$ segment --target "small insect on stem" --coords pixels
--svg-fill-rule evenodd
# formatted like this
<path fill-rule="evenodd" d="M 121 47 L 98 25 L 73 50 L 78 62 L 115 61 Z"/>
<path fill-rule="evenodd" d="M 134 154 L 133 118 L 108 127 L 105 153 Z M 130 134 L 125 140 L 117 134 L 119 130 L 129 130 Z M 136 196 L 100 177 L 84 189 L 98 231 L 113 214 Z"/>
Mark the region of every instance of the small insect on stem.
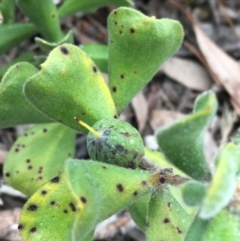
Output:
<path fill-rule="evenodd" d="M 76 117 L 73 118 L 78 122 L 76 123 L 78 123 L 83 126 L 87 129 L 97 138 L 101 138 L 102 137 L 101 134 L 94 129 L 90 126 L 78 118 Z"/>

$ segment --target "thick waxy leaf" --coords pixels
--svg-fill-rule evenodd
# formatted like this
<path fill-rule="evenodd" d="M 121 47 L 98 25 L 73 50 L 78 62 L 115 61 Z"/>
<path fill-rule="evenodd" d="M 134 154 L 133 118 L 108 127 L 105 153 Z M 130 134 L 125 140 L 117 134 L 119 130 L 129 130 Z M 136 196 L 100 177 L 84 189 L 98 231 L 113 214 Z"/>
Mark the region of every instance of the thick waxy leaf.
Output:
<path fill-rule="evenodd" d="M 128 207 L 128 210 L 132 218 L 139 228 L 143 230 L 144 232 L 146 229 L 146 224 L 147 214 L 149 203 L 151 196 L 151 194 L 149 194 L 144 196 Z"/>
<path fill-rule="evenodd" d="M 208 226 L 210 222 L 210 220 L 205 220 L 201 219 L 197 214 L 196 216 L 188 230 L 186 235 L 184 239 L 184 241 L 202 241 L 206 232 L 208 228 Z"/>
<path fill-rule="evenodd" d="M 237 146 L 232 143 L 228 143 L 225 147 L 221 149 L 216 159 L 217 168 L 212 181 L 207 191 L 206 197 L 204 201 L 202 209 L 200 211 L 199 216 L 204 219 L 208 219 L 215 216 L 220 210 L 228 204 L 233 195 L 235 191 L 236 186 L 236 182 L 237 166 L 239 158 L 239 154 Z"/>
<path fill-rule="evenodd" d="M 149 205 L 148 213 L 147 222 L 146 236 L 148 241 L 157 241 L 161 240 L 174 241 L 181 241 L 185 235 L 189 226 L 191 222 L 191 219 L 185 211 L 179 204 L 172 195 L 166 187 L 153 193 L 150 200 Z"/>
<path fill-rule="evenodd" d="M 240 222 L 239 217 L 236 216 L 232 214 L 225 210 L 221 210 L 214 218 L 210 219 L 202 219 L 197 215 L 189 229 L 184 241 L 231 241 L 238 241 L 240 238 Z"/>
<path fill-rule="evenodd" d="M 179 168 L 190 176 L 198 180 L 209 180 L 211 175 L 206 160 L 204 152 L 204 133 L 206 129 L 213 117 L 216 111 L 217 107 L 217 102 L 216 98 L 214 94 L 210 92 L 205 92 L 196 99 L 195 105 L 193 114 L 190 115 L 182 119 L 159 130 L 156 134 L 157 140 L 161 150 L 167 159 Z"/>
<path fill-rule="evenodd" d="M 0 25 L 0 37 L 1 35 L 0 42 L 0 54 L 2 54 L 8 51 L 26 39 L 31 37 L 32 36 L 36 33 L 36 28 L 31 24 L 24 24 L 21 23 L 17 24 L 6 24 Z"/>
<path fill-rule="evenodd" d="M 55 176 L 59 174 L 59 172 L 63 170 L 64 162 L 67 158 L 74 156 L 75 146 L 75 131 L 59 123 L 54 123 L 50 124 L 40 124 L 30 129 L 18 138 L 12 147 L 6 159 L 4 166 L 4 172 L 5 180 L 13 187 L 28 195 L 32 194 L 40 188 L 45 183 Z"/>
<path fill-rule="evenodd" d="M 143 230 L 147 229 L 146 228 L 147 208 L 148 210 L 149 201 L 151 196 L 150 194 L 145 196 L 138 200 L 130 206 L 128 208 L 129 213 L 130 211 L 131 216 L 137 225 Z M 159 151 L 154 151 L 146 147 L 144 148 L 145 154 L 144 158 L 148 161 L 162 168 L 169 168 L 173 169 L 173 173 L 176 174 L 181 175 L 182 177 L 186 177 L 188 176 L 173 165 L 166 160 L 162 153 L 158 152 Z M 171 189 L 172 192 L 175 189 Z"/>
<path fill-rule="evenodd" d="M 63 37 L 63 33 L 61 32 L 60 21 L 58 15 L 58 13 L 56 7 L 53 2 L 54 1 L 44 0 L 17 0 L 18 5 L 22 12 L 27 16 L 28 16 L 31 21 L 48 41 L 56 42 L 60 41 Z"/>
<path fill-rule="evenodd" d="M 149 161 L 153 163 L 162 168 L 169 168 L 173 170 L 173 173 L 180 175 L 183 177 L 188 177 L 185 173 L 180 170 L 166 159 L 162 153 L 158 151 L 155 151 L 145 147 L 144 152 L 145 150 L 145 155 L 144 157 Z"/>
<path fill-rule="evenodd" d="M 72 229 L 73 229 L 76 217 L 80 214 L 80 208 L 83 208 L 83 204 L 80 202 L 79 198 L 74 195 L 69 187 L 64 174 L 59 177 L 57 177 L 43 186 L 33 195 L 31 197 L 25 205 L 22 212 L 18 227 L 21 233 L 22 238 L 26 241 L 64 241 L 62 240 L 69 241 L 74 240 L 72 237 Z M 84 209 L 81 211 L 84 212 Z"/>
<path fill-rule="evenodd" d="M 107 45 L 99 44 L 87 44 L 82 46 L 81 45 L 81 49 L 89 55 L 89 56 L 96 64 L 102 72 L 108 72 L 108 49 Z"/>
<path fill-rule="evenodd" d="M 13 23 L 14 22 L 15 14 L 15 0 L 1 0 L 0 3 L 0 11 L 2 15 L 3 19 L 3 24 L 9 23 Z"/>
<path fill-rule="evenodd" d="M 86 0 L 80 0 L 82 1 L 76 0 L 65 0 L 63 4 L 60 6 L 59 11 L 59 16 L 63 17 L 74 14 L 75 13 L 79 11 L 86 12 L 93 12 L 97 10 L 97 9 L 108 5 L 121 6 L 132 6 L 133 4 L 131 0 L 90 0 L 92 1 Z"/>
<path fill-rule="evenodd" d="M 57 42 L 49 42 L 45 40 L 38 37 L 35 38 L 36 43 L 38 44 L 43 51 L 47 52 L 47 53 L 51 51 L 56 47 L 62 44 L 67 43 L 73 43 L 73 36 L 72 31 L 69 31 L 68 34 L 59 41 Z"/>
<path fill-rule="evenodd" d="M 183 37 L 183 30 L 181 24 L 177 21 L 166 19 L 159 20 L 152 17 L 148 17 L 133 9 L 122 7 L 112 12 L 108 18 L 109 40 L 109 85 L 118 113 L 121 113 L 122 111 L 136 94 L 141 90 L 154 75 L 157 71 L 162 63 L 174 53 L 181 45 Z"/>
<path fill-rule="evenodd" d="M 238 129 L 236 136 L 235 135 L 233 142 L 234 140 L 234 144 L 235 142 L 238 148 L 240 154 L 240 129 Z M 238 168 L 237 174 L 239 178 L 240 174 L 240 158 L 238 161 L 238 165 L 237 170 Z"/>
<path fill-rule="evenodd" d="M 209 223 L 207 231 L 203 239 L 203 241 L 239 241 L 240 239 L 240 220 L 238 215 L 238 217 L 233 215 L 227 211 L 223 210 Z"/>
<path fill-rule="evenodd" d="M 13 66 L 8 70 L 4 76 L 0 85 L 0 128 L 12 126 L 20 124 L 37 123 L 51 122 L 51 120 L 37 110 L 26 98 L 23 93 L 23 86 L 27 78 L 28 78 L 35 74 L 37 70 L 34 66 L 28 63 L 18 63 Z"/>
<path fill-rule="evenodd" d="M 28 99 L 40 110 L 51 118 L 77 130 L 87 133 L 88 131 L 74 120 L 74 117 L 78 117 L 89 125 L 91 126 L 99 120 L 109 117 L 114 117 L 116 113 L 115 107 L 109 90 L 99 70 L 85 52 L 84 52 L 78 47 L 68 44 L 64 44 L 54 49 L 50 54 L 46 61 L 41 66 L 42 68 L 40 72 L 28 79 L 25 85 L 25 93 Z"/>
<path fill-rule="evenodd" d="M 119 211 L 132 203 L 142 196 L 152 191 L 155 187 L 159 185 L 158 181 L 159 175 L 146 172 L 138 171 L 92 161 L 82 161 L 69 159 L 65 165 L 65 173 L 53 179 L 46 184 L 31 197 L 25 205 L 21 216 L 20 223 L 21 234 L 25 241 L 32 240 L 36 241 L 41 240 L 50 240 L 54 241 L 65 240 L 75 240 L 82 241 L 98 223 L 112 214 Z M 60 225 L 56 220 L 61 220 Z"/>
<path fill-rule="evenodd" d="M 207 186 L 204 184 L 200 182 L 192 181 L 190 181 L 181 186 L 181 188 L 183 199 L 186 204 L 190 206 L 197 206 L 201 205 L 204 199 L 206 192 Z"/>
<path fill-rule="evenodd" d="M 4 65 L 0 68 L 0 78 L 4 77 L 3 76 L 10 67 L 15 64 L 21 62 L 28 62 L 33 63 L 35 61 L 34 57 L 34 53 L 32 52 L 27 52 L 25 53 L 24 53 L 18 57 L 14 59 L 8 63 Z"/>

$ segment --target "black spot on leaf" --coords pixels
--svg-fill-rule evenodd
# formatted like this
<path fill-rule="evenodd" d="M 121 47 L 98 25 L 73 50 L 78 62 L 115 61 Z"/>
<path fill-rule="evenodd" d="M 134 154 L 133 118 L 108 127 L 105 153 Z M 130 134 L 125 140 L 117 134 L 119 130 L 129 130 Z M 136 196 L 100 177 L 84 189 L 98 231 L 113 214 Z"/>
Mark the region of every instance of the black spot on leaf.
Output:
<path fill-rule="evenodd" d="M 61 52 L 65 55 L 68 55 L 69 53 L 68 49 L 64 46 L 61 46 L 60 48 Z"/>
<path fill-rule="evenodd" d="M 43 167 L 39 167 L 38 172 L 40 175 L 42 173 L 43 169 Z"/>
<path fill-rule="evenodd" d="M 47 131 L 46 127 L 45 129 L 44 127 L 43 132 L 46 133 Z"/>
<path fill-rule="evenodd" d="M 27 210 L 32 211 L 36 211 L 38 207 L 36 206 L 38 205 L 32 204 L 28 206 Z"/>
<path fill-rule="evenodd" d="M 30 229 L 30 232 L 33 233 L 37 231 L 37 229 L 38 228 L 34 227 Z"/>
<path fill-rule="evenodd" d="M 82 202 L 83 203 L 87 203 L 87 199 L 85 197 L 81 197 L 80 199 Z"/>
<path fill-rule="evenodd" d="M 28 168 L 30 170 L 33 168 L 32 165 L 29 165 Z"/>
<path fill-rule="evenodd" d="M 147 185 L 147 181 L 144 180 L 141 182 L 142 186 L 146 186 Z"/>
<path fill-rule="evenodd" d="M 120 77 L 122 79 L 124 79 L 125 75 L 124 77 L 124 74 L 121 74 Z"/>
<path fill-rule="evenodd" d="M 52 179 L 51 180 L 52 183 L 59 183 L 60 179 L 58 176 L 56 177 L 55 177 Z"/>
<path fill-rule="evenodd" d="M 170 222 L 171 221 L 167 218 L 164 218 L 163 222 L 165 223 L 165 224 Z"/>
<path fill-rule="evenodd" d="M 124 188 L 122 184 L 117 184 L 116 186 L 119 192 L 123 192 L 124 190 Z"/>
<path fill-rule="evenodd" d="M 96 66 L 93 66 L 93 72 L 96 73 L 97 71 L 97 70 Z"/>
<path fill-rule="evenodd" d="M 130 33 L 134 34 L 135 33 L 135 29 L 134 28 L 130 28 Z"/>
<path fill-rule="evenodd" d="M 10 177 L 10 173 L 8 172 L 6 173 L 5 174 L 6 177 Z"/>
<path fill-rule="evenodd" d="M 27 159 L 26 162 L 29 163 L 32 161 L 29 159 Z"/>
<path fill-rule="evenodd" d="M 16 147 L 15 152 L 19 152 L 19 148 L 17 148 Z"/>
<path fill-rule="evenodd" d="M 42 190 L 41 193 L 42 195 L 46 195 L 47 193 L 47 191 L 46 190 Z"/>
<path fill-rule="evenodd" d="M 137 190 L 136 192 L 135 190 L 133 193 L 134 196 L 137 196 L 138 194 Z"/>
<path fill-rule="evenodd" d="M 76 210 L 76 205 L 75 207 L 74 203 L 70 202 L 72 203 L 69 203 L 69 205 L 72 211 L 75 212 Z"/>
<path fill-rule="evenodd" d="M 19 224 L 18 226 L 18 230 L 22 230 L 24 228 L 23 224 Z"/>
<path fill-rule="evenodd" d="M 118 90 L 116 89 L 118 88 L 114 87 L 112 89 L 114 93 Z"/>
<path fill-rule="evenodd" d="M 68 212 L 66 209 L 62 211 L 65 213 L 66 215 Z"/>
<path fill-rule="evenodd" d="M 50 204 L 51 205 L 55 205 L 55 201 L 51 201 Z"/>
<path fill-rule="evenodd" d="M 180 235 L 182 232 L 182 230 L 178 227 L 177 226 L 177 231 Z"/>

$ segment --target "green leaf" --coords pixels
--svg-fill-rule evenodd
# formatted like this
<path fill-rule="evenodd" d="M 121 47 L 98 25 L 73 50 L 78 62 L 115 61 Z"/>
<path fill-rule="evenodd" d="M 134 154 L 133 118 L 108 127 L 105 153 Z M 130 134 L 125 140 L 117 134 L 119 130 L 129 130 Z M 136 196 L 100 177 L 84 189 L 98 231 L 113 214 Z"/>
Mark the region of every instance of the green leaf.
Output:
<path fill-rule="evenodd" d="M 201 205 L 204 199 L 206 193 L 206 189 L 207 189 L 206 185 L 200 182 L 193 181 L 189 181 L 181 186 L 181 188 L 183 199 L 186 204 L 190 206 L 197 206 Z"/>
<path fill-rule="evenodd" d="M 59 174 L 59 172 L 63 170 L 64 161 L 68 158 L 74 156 L 75 146 L 75 131 L 59 123 L 55 123 L 51 124 L 40 124 L 35 126 L 27 131 L 19 137 L 12 147 L 5 161 L 4 168 L 5 180 L 13 187 L 28 195 L 32 195 L 36 191 L 45 183 L 55 176 Z"/>
<path fill-rule="evenodd" d="M 166 159 L 162 153 L 158 151 L 155 151 L 145 147 L 145 154 L 144 158 L 149 161 L 155 164 L 161 168 L 168 168 L 172 169 L 174 174 L 177 174 L 183 177 L 188 177 L 185 173 L 180 170 Z"/>
<path fill-rule="evenodd" d="M 157 241 L 161 240 L 174 241 L 181 241 L 185 235 L 191 222 L 191 219 L 185 211 L 174 198 L 169 190 L 165 186 L 165 188 L 157 191 L 153 193 L 149 203 L 148 215 L 147 220 L 147 226 L 146 233 L 147 241 Z"/>
<path fill-rule="evenodd" d="M 0 11 L 3 17 L 3 24 L 9 23 L 13 23 L 15 18 L 15 0 L 1 0 L 0 3 Z"/>
<path fill-rule="evenodd" d="M 108 72 L 108 49 L 107 45 L 99 44 L 86 44 L 82 46 L 81 45 L 81 49 L 89 55 L 89 56 L 96 64 L 102 72 Z"/>
<path fill-rule="evenodd" d="M 240 222 L 239 217 L 232 214 L 226 210 L 221 210 L 214 218 L 206 219 L 201 219 L 197 214 L 192 224 L 189 229 L 184 241 L 231 241 L 238 241 L 240 238 Z"/>
<path fill-rule="evenodd" d="M 75 220 L 80 214 L 79 210 L 82 209 L 81 211 L 84 212 L 83 205 L 80 201 L 80 199 L 73 194 L 72 191 L 68 185 L 68 183 L 64 174 L 63 173 L 60 177 L 56 177 L 49 182 L 44 185 L 34 194 L 31 197 L 24 206 L 20 219 L 18 228 L 24 241 L 58 241 L 62 240 L 69 241 L 74 240 L 72 230 L 74 226 Z M 85 237 L 88 234 L 84 233 Z M 77 241 L 83 240 L 82 238 Z M 93 208 L 93 213 L 95 210 Z"/>
<path fill-rule="evenodd" d="M 151 196 L 151 194 L 149 194 L 142 197 L 134 203 L 128 207 L 128 210 L 132 218 L 139 228 L 143 230 L 144 232 L 146 229 L 146 222 L 148 209 L 149 203 Z"/>
<path fill-rule="evenodd" d="M 8 63 L 4 65 L 0 68 L 0 78 L 4 77 L 3 76 L 10 67 L 15 64 L 21 62 L 27 62 L 34 63 L 35 61 L 34 57 L 34 53 L 31 51 L 24 53 L 11 61 Z"/>
<path fill-rule="evenodd" d="M 204 151 L 204 134 L 206 129 L 216 112 L 217 108 L 217 101 L 214 93 L 210 92 L 205 92 L 199 96 L 195 102 L 194 113 L 184 118 L 157 131 L 156 135 L 159 146 L 165 157 L 177 167 L 183 171 L 190 176 L 198 180 L 209 180 L 211 175 L 209 169 L 205 156 Z"/>
<path fill-rule="evenodd" d="M 205 220 L 201 219 L 198 215 L 196 215 L 194 220 L 190 226 L 184 239 L 184 241 L 203 241 L 204 236 L 208 228 L 208 226 L 210 222 L 210 220 Z"/>
<path fill-rule="evenodd" d="M 53 2 L 54 1 L 44 0 L 17 0 L 17 3 L 22 12 L 27 16 L 28 16 L 31 21 L 37 28 L 40 32 L 46 39 L 47 40 L 51 42 L 56 42 L 60 41 L 63 37 L 63 34 L 61 30 L 60 22 L 57 9 Z"/>
<path fill-rule="evenodd" d="M 151 192 L 158 184 L 159 174 L 151 174 L 147 172 L 133 170 L 93 161 L 73 160 L 70 159 L 65 162 L 65 172 L 44 185 L 30 198 L 24 206 L 20 221 L 21 234 L 24 240 L 44 241 L 75 240 L 82 241 L 95 227 L 97 223 L 126 207 L 144 195 Z"/>
<path fill-rule="evenodd" d="M 239 128 L 236 135 L 233 139 L 233 142 L 236 143 L 236 144 L 238 148 L 240 154 L 240 130 Z M 238 161 L 238 168 L 237 166 L 238 169 L 237 174 L 239 178 L 240 174 L 240 158 Z"/>
<path fill-rule="evenodd" d="M 114 104 L 108 88 L 99 70 L 88 56 L 78 47 L 68 44 L 64 44 L 54 49 L 49 55 L 46 61 L 41 66 L 41 71 L 27 80 L 24 88 L 25 94 L 29 100 L 31 102 L 44 113 L 54 120 L 61 122 L 74 129 L 87 133 L 88 131 L 74 120 L 74 117 L 77 117 L 91 126 L 98 121 L 105 118 L 115 116 L 116 112 Z"/>
<path fill-rule="evenodd" d="M 217 164 L 217 168 L 212 181 L 208 189 L 203 205 L 202 209 L 200 211 L 199 216 L 204 219 L 208 219 L 215 216 L 220 210 L 228 204 L 233 195 L 235 191 L 236 185 L 236 178 L 237 166 L 239 155 L 238 149 L 236 145 L 232 143 L 228 143 L 225 147 L 221 149 L 217 156 L 215 161 Z"/>
<path fill-rule="evenodd" d="M 240 221 L 239 216 L 235 216 L 233 215 L 229 212 L 225 210 L 223 210 L 209 223 L 207 231 L 204 237 L 203 241 L 230 241 L 239 241 L 240 239 Z"/>
<path fill-rule="evenodd" d="M 130 206 L 129 205 L 128 210 L 136 224 L 144 231 L 146 228 L 146 223 L 147 211 L 151 195 L 150 194 L 145 196 L 138 200 Z M 161 168 L 169 168 L 173 169 L 173 173 L 179 175 L 183 177 L 188 177 L 187 175 L 173 165 L 167 161 L 163 155 L 163 154 L 158 151 L 154 151 L 146 147 L 144 148 L 145 154 L 144 158 L 148 161 L 153 163 Z M 172 188 L 171 191 L 175 191 Z"/>
<path fill-rule="evenodd" d="M 178 21 L 167 19 L 157 19 L 153 17 L 148 17 L 138 11 L 129 8 L 121 7 L 110 14 L 108 18 L 109 42 L 109 85 L 118 113 L 121 113 L 131 100 L 151 79 L 157 71 L 162 63 L 176 52 L 182 43 L 183 35 L 183 30 L 181 25 Z"/>
<path fill-rule="evenodd" d="M 49 52 L 51 51 L 56 47 L 62 44 L 67 43 L 73 43 L 73 36 L 72 31 L 69 31 L 68 34 L 59 41 L 57 43 L 55 42 L 49 42 L 41 38 L 37 37 L 35 38 L 35 42 L 39 45 L 42 50 L 48 53 Z"/>
<path fill-rule="evenodd" d="M 0 25 L 0 37 L 1 35 L 0 42 L 0 55 L 10 50 L 14 47 L 16 46 L 26 39 L 31 37 L 32 36 L 36 33 L 36 28 L 31 24 L 27 24 L 17 23 L 15 24 L 6 24 Z"/>
<path fill-rule="evenodd" d="M 65 17 L 73 14 L 80 11 L 89 13 L 94 12 L 99 8 L 110 5 L 119 6 L 132 6 L 133 4 L 131 0 L 90 0 L 92 1 L 86 0 L 80 0 L 82 1 L 76 0 L 65 0 L 63 4 L 60 6 L 59 11 L 59 16 L 61 17 Z"/>
<path fill-rule="evenodd" d="M 51 120 L 41 113 L 33 106 L 28 101 L 23 94 L 22 89 L 26 79 L 30 77 L 36 73 L 37 69 L 31 64 L 22 62 L 14 65 L 8 70 L 4 76 L 0 85 L 0 128 L 3 128 L 17 125 L 22 124 L 36 123 L 53 122 Z"/>

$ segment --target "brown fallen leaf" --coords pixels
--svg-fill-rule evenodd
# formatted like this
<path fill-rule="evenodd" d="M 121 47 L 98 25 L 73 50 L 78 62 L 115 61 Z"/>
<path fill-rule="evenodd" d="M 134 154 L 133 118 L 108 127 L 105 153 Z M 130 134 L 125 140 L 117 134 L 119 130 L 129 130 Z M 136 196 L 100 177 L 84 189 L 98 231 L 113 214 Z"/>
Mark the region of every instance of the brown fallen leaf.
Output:
<path fill-rule="evenodd" d="M 156 109 L 151 112 L 150 124 L 152 129 L 155 131 L 161 127 L 162 127 L 173 122 L 174 121 L 179 119 L 185 116 L 185 115 L 180 113 L 180 112 L 165 110 L 158 110 Z"/>
<path fill-rule="evenodd" d="M 215 82 L 223 86 L 231 97 L 231 101 L 238 115 L 240 115 L 240 64 L 235 60 L 219 48 L 203 31 L 200 27 L 198 23 L 194 18 L 193 15 L 178 2 L 177 1 L 169 0 L 171 4 L 179 8 L 188 18 L 191 22 L 196 35 L 197 41 L 200 49 L 205 59 L 205 64 Z"/>
<path fill-rule="evenodd" d="M 228 55 L 223 51 L 210 39 L 206 35 L 199 26 L 197 22 L 193 21 L 193 25 L 199 46 L 205 58 L 208 65 L 212 72 L 212 76 L 216 82 L 224 86 L 224 87 L 231 97 L 231 101 L 236 111 L 240 116 L 240 64 Z"/>
<path fill-rule="evenodd" d="M 7 156 L 8 152 L 3 150 L 0 150 L 0 164 L 3 164 Z"/>
<path fill-rule="evenodd" d="M 22 240 L 20 236 L 19 232 L 17 228 L 19 219 L 20 217 L 21 210 L 20 208 L 16 208 L 12 210 L 10 210 L 0 211 L 0 240 L 5 239 L 5 240 L 14 241 L 20 241 Z"/>
<path fill-rule="evenodd" d="M 145 126 L 148 119 L 148 104 L 141 90 L 133 99 L 131 103 L 135 113 L 137 119 L 138 125 L 138 129 L 140 133 L 143 131 Z"/>
<path fill-rule="evenodd" d="M 212 80 L 209 74 L 204 67 L 203 67 L 199 64 L 191 60 L 188 60 L 176 57 L 172 57 L 164 63 L 160 70 L 168 76 L 182 84 L 191 89 L 202 91 L 208 90 L 211 86 L 212 84 Z"/>

